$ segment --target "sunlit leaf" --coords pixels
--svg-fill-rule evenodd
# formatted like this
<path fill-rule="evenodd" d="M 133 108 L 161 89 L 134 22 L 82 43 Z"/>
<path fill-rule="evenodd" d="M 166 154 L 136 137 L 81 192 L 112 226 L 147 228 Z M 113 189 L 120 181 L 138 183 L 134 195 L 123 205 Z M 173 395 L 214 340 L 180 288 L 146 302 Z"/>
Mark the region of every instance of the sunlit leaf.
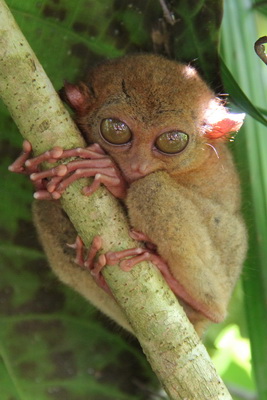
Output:
<path fill-rule="evenodd" d="M 234 148 L 243 184 L 244 211 L 249 232 L 249 249 L 243 278 L 245 305 L 248 321 L 251 343 L 254 373 L 258 388 L 260 400 L 267 400 L 267 383 L 266 379 L 267 361 L 267 271 L 266 267 L 267 253 L 267 163 L 266 155 L 267 141 L 267 132 L 266 127 L 248 117 L 238 137 L 238 144 Z M 266 109 L 267 95 L 263 82 L 267 80 L 266 67 L 253 51 L 254 38 L 258 37 L 252 11 L 252 1 L 235 0 L 237 1 L 226 0 L 225 5 L 225 15 L 222 32 L 222 52 L 223 58 L 235 79 L 252 102 Z M 237 24 L 237 16 L 242 23 Z"/>
<path fill-rule="evenodd" d="M 260 122 L 267 127 L 267 120 L 264 116 L 262 111 L 256 107 L 254 105 L 248 98 L 244 93 L 233 77 L 229 70 L 222 59 L 221 62 L 221 71 L 225 89 L 230 94 L 229 99 L 242 110 L 248 114 L 253 118 Z"/>
<path fill-rule="evenodd" d="M 267 16 L 267 6 L 266 1 L 260 0 L 253 0 L 252 5 L 252 6 L 254 10 L 263 14 Z"/>

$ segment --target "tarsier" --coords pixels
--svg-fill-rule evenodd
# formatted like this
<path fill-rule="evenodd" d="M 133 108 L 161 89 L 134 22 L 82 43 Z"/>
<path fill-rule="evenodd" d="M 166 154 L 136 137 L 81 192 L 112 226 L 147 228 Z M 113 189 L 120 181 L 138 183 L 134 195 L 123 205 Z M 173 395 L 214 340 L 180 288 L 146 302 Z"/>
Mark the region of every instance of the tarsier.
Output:
<path fill-rule="evenodd" d="M 165 278 L 200 335 L 209 322 L 220 322 L 225 318 L 230 297 L 241 270 L 246 251 L 246 230 L 240 214 L 240 195 L 239 180 L 226 142 L 230 133 L 239 130 L 243 117 L 230 114 L 223 104 L 202 80 L 194 68 L 154 55 L 133 55 L 104 63 L 90 70 L 86 82 L 78 85 L 66 84 L 64 97 L 75 112 L 75 119 L 88 145 L 85 151 L 77 150 L 67 151 L 57 148 L 35 159 L 29 159 L 31 147 L 27 141 L 24 145 L 24 154 L 11 166 L 10 170 L 28 172 L 37 187 L 35 197 L 40 199 L 34 203 L 34 218 L 41 239 L 52 267 L 62 281 L 71 286 L 126 329 L 131 329 L 115 300 L 97 285 L 91 274 L 84 268 L 80 268 L 75 265 L 73 251 L 65 245 L 75 241 L 76 233 L 57 201 L 46 201 L 59 198 L 69 182 L 82 176 L 94 176 L 93 184 L 82 191 L 88 196 L 102 184 L 116 197 L 126 205 L 133 237 L 146 243 L 147 248 L 115 256 L 121 264 L 133 265 L 145 257 L 165 269 Z M 56 168 L 50 171 L 40 172 L 39 165 L 41 161 L 55 161 L 77 155 L 81 161 Z M 96 252 L 101 246 L 101 241 L 96 240 L 89 267 L 93 270 L 99 263 Z M 102 266 L 109 263 L 114 255 L 110 254 L 102 259 Z"/>

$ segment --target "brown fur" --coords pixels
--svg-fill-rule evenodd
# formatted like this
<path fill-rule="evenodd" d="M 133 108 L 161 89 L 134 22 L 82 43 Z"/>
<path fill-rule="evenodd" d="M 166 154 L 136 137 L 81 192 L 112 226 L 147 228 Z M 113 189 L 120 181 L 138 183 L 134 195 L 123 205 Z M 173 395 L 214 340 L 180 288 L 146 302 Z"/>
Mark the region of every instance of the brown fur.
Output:
<path fill-rule="evenodd" d="M 58 202 L 44 201 L 34 201 L 33 207 L 34 222 L 37 228 L 38 233 L 45 251 L 48 257 L 49 262 L 53 270 L 62 282 L 73 288 L 100 310 L 114 320 L 126 330 L 132 331 L 121 310 L 114 300 L 102 288 L 101 290 L 87 270 L 81 268 L 74 263 L 74 251 L 68 247 L 66 243 L 74 243 L 77 234 L 73 226 L 60 206 Z"/>
<path fill-rule="evenodd" d="M 136 229 L 146 234 L 157 246 L 159 254 L 166 260 L 173 275 L 197 301 L 202 303 L 214 321 L 220 321 L 225 317 L 228 303 L 236 281 L 240 273 L 246 250 L 246 231 L 239 213 L 240 205 L 239 182 L 233 162 L 227 146 L 221 139 L 210 140 L 204 131 L 209 125 L 209 116 L 214 112 L 226 113 L 214 94 L 202 80 L 193 68 L 153 55 L 138 55 L 110 61 L 90 71 L 86 84 L 82 84 L 77 90 L 80 106 L 72 105 L 76 110 L 78 123 L 88 143 L 98 143 L 117 163 L 129 185 L 126 201 L 131 224 Z M 71 256 L 67 260 L 62 248 L 64 244 L 58 230 L 53 229 L 59 243 L 54 250 L 49 250 L 49 243 L 53 243 L 51 227 L 45 216 L 41 222 L 39 205 L 36 220 L 52 265 L 61 279 L 81 293 L 125 328 L 130 329 L 118 307 L 102 290 L 97 288 L 91 278 L 85 273 L 71 264 Z M 114 146 L 105 141 L 99 133 L 99 124 L 105 118 L 116 118 L 126 123 L 133 134 L 132 142 L 122 146 Z M 155 150 L 154 140 L 161 133 L 178 129 L 190 135 L 189 145 L 179 154 L 167 155 Z M 207 321 L 206 317 L 182 302 L 189 317 L 200 334 Z M 87 289 L 92 286 L 95 290 Z"/>

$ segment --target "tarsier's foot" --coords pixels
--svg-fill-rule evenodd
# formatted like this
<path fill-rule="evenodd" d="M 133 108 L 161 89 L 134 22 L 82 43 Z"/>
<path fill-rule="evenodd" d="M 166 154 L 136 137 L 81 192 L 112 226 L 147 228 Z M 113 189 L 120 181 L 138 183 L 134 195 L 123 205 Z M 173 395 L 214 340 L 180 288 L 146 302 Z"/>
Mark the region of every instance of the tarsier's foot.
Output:
<path fill-rule="evenodd" d="M 105 254 L 101 254 L 97 259 L 97 253 L 102 247 L 102 240 L 100 236 L 95 236 L 90 247 L 85 256 L 84 255 L 85 251 L 84 244 L 81 238 L 77 236 L 74 244 L 68 244 L 68 246 L 76 250 L 75 263 L 89 270 L 94 278 L 97 284 L 108 293 L 111 294 L 111 292 L 102 274 L 102 269 L 107 265 L 115 265 L 119 263 L 123 258 L 130 256 L 135 256 L 141 254 L 146 249 L 137 248 L 115 252 L 108 252 Z M 122 269 L 127 270 L 131 269 L 132 267 L 128 269 L 122 266 L 121 267 Z"/>
<path fill-rule="evenodd" d="M 146 248 L 156 253 L 157 247 L 151 240 L 148 236 L 141 232 L 134 229 L 131 229 L 129 232 L 130 237 L 134 239 L 134 240 L 146 242 L 145 243 Z"/>
<path fill-rule="evenodd" d="M 97 253 L 102 247 L 102 240 L 100 236 L 95 236 L 89 249 L 85 256 L 85 251 L 84 244 L 80 236 L 77 236 L 74 244 L 68 244 L 68 246 L 76 250 L 75 263 L 86 269 L 90 270 L 91 274 L 94 278 L 97 284 L 104 290 L 108 293 L 111 294 L 110 290 L 101 272 L 102 268 L 106 265 L 105 260 L 101 255 L 95 260 Z"/>
<path fill-rule="evenodd" d="M 98 144 L 94 144 L 86 148 L 78 148 L 66 150 L 60 147 L 56 147 L 34 158 L 30 158 L 32 149 L 30 142 L 24 140 L 23 147 L 23 152 L 13 164 L 9 167 L 9 171 L 28 174 L 35 186 L 36 190 L 34 197 L 41 200 L 48 199 L 58 199 L 70 184 L 78 179 L 86 177 L 94 177 L 93 183 L 89 186 L 83 188 L 83 194 L 90 195 L 97 190 L 101 183 L 116 197 L 120 198 L 124 198 L 126 194 L 127 185 L 118 168 L 112 160 L 102 149 Z M 55 163 L 63 159 L 67 159 L 73 157 L 78 157 L 79 159 L 55 167 L 47 170 L 41 171 L 40 166 L 42 162 Z"/>
<path fill-rule="evenodd" d="M 120 268 L 125 271 L 129 271 L 137 264 L 144 261 L 148 261 L 152 262 L 155 267 L 157 267 L 172 290 L 176 293 L 176 281 L 173 277 L 169 270 L 167 263 L 157 254 L 150 250 L 143 248 L 138 247 L 125 250 L 114 252 L 108 252 L 102 255 L 101 269 L 106 265 L 112 265 L 119 264 Z"/>
<path fill-rule="evenodd" d="M 134 248 L 126 250 L 115 252 L 109 252 L 104 255 L 105 261 L 102 265 L 110 265 L 119 264 L 121 269 L 125 271 L 129 271 L 137 264 L 143 261 L 150 261 L 155 267 L 159 269 L 166 282 L 175 295 L 179 298 L 183 300 L 194 308 L 194 309 L 199 310 L 199 304 L 190 296 L 182 285 L 175 279 L 171 273 L 167 263 L 162 257 L 155 252 L 156 247 L 152 242 L 147 242 L 155 249 L 151 250 L 142 248 Z M 147 241 L 147 236 L 139 232 L 135 235 L 136 231 L 135 230 L 134 236 L 138 236 L 139 240 Z M 132 257 L 126 259 L 124 257 Z"/>
<path fill-rule="evenodd" d="M 106 265 L 114 265 L 119 264 L 121 269 L 125 271 L 129 271 L 137 264 L 143 261 L 151 261 L 161 272 L 167 282 L 172 289 L 172 282 L 174 279 L 170 273 L 166 262 L 158 255 L 147 249 L 138 247 L 115 252 L 109 252 L 102 254 L 96 259 L 97 253 L 102 247 L 102 240 L 99 235 L 94 238 L 90 248 L 87 253 L 86 257 L 84 257 L 84 245 L 80 237 L 77 236 L 75 243 L 68 246 L 76 249 L 76 255 L 75 262 L 79 265 L 88 269 L 89 269 L 97 284 L 103 289 L 110 294 L 110 290 L 101 272 Z"/>

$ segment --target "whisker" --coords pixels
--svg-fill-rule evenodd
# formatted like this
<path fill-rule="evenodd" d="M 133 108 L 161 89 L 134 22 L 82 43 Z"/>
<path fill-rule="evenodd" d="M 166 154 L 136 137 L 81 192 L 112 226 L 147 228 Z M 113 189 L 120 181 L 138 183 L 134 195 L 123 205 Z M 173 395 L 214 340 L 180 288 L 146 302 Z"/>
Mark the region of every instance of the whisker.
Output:
<path fill-rule="evenodd" d="M 215 153 L 217 158 L 219 159 L 220 158 L 216 148 L 211 144 L 209 143 L 205 143 L 205 145 L 209 146 L 213 149 Z"/>

